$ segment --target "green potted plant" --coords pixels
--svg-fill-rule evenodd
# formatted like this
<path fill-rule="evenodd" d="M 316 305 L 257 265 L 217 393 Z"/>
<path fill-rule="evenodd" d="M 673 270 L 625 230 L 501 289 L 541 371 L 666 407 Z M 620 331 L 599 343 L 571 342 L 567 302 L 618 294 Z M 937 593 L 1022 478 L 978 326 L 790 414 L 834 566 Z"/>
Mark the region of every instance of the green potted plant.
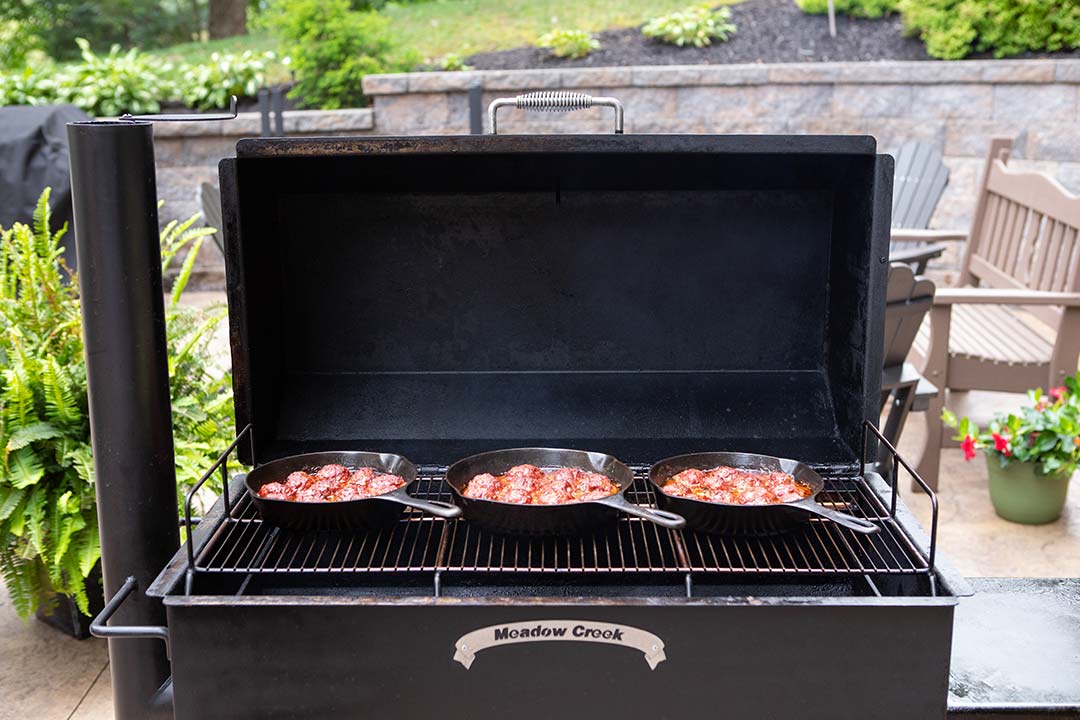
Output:
<path fill-rule="evenodd" d="M 1041 389 L 1028 391 L 1030 406 L 1021 408 L 1018 413 L 998 414 L 985 432 L 967 417 L 960 419 L 947 409 L 942 412 L 943 422 L 957 430 L 954 440 L 960 441 L 966 460 L 974 459 L 977 449 L 983 449 L 987 461 L 990 497 L 996 513 L 1004 519 L 1023 524 L 1043 524 L 1058 520 L 1064 507 L 1070 479 L 1080 459 L 1080 374 L 1065 379 L 1065 385 L 1053 388 L 1045 395 Z"/>
<path fill-rule="evenodd" d="M 32 615 L 79 638 L 88 635 L 88 617 L 102 606 L 97 522 L 78 285 L 64 262 L 60 240 L 67 228 L 51 232 L 47 188 L 39 199 L 31 226 L 16 222 L 11 229 L 0 229 L 0 573 L 17 614 L 27 618 Z M 214 367 L 209 346 L 211 334 L 224 315 L 224 310 L 199 310 L 178 304 L 201 243 L 210 230 L 193 228 L 197 216 L 183 223 L 168 223 L 161 235 L 163 266 L 187 249 L 167 303 L 167 330 L 179 493 L 196 481 L 232 436 L 231 380 L 226 369 Z"/>

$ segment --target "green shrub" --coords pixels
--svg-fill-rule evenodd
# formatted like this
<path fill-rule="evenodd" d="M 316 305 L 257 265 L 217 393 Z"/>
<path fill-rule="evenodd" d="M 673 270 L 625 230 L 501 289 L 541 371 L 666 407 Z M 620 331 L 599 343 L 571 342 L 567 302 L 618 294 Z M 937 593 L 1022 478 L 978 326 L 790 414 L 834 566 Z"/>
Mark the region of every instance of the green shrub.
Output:
<path fill-rule="evenodd" d="M 268 52 L 261 55 L 250 51 L 238 54 L 212 52 L 209 63 L 183 66 L 179 69 L 177 81 L 179 97 L 186 106 L 198 109 L 226 108 L 232 95 L 252 97 L 265 82 L 265 71 L 268 62 L 274 60 L 275 54 Z"/>
<path fill-rule="evenodd" d="M 541 36 L 536 43 L 537 47 L 550 49 L 551 55 L 558 58 L 575 59 L 581 58 L 600 48 L 600 43 L 592 34 L 584 30 L 567 30 L 555 29 Z"/>
<path fill-rule="evenodd" d="M 0 106 L 13 105 L 42 105 L 56 102 L 58 90 L 56 80 L 53 76 L 54 70 L 49 64 L 44 66 L 27 66 L 23 69 L 7 73 L 0 73 Z"/>
<path fill-rule="evenodd" d="M 692 6 L 680 11 L 651 19 L 642 26 L 642 32 L 645 36 L 682 47 L 688 45 L 702 47 L 710 45 L 714 39 L 725 41 L 737 31 L 736 26 L 730 22 L 731 14 L 729 8 L 723 7 L 713 10 L 708 3 L 696 6 Z"/>
<path fill-rule="evenodd" d="M 834 7 L 836 12 L 857 17 L 878 18 L 898 11 L 899 0 L 834 0 Z M 795 0 L 802 11 L 808 14 L 826 14 L 828 10 L 828 0 Z"/>
<path fill-rule="evenodd" d="M 52 601 L 56 592 L 73 596 L 83 613 L 89 610 L 84 581 L 100 557 L 87 405 L 86 377 L 78 286 L 64 263 L 60 240 L 67 228 L 51 233 L 47 188 L 40 198 L 30 226 L 20 223 L 0 232 L 0 508 L 0 571 L 15 609 L 23 618 Z M 163 263 L 167 263 L 183 251 L 187 250 L 168 302 L 166 322 L 178 485 L 178 493 L 193 485 L 234 434 L 229 373 L 215 366 L 208 349 L 209 337 L 224 315 L 222 310 L 199 310 L 178 305 L 206 230 L 192 228 L 196 217 L 184 223 L 170 223 L 162 233 Z"/>
<path fill-rule="evenodd" d="M 432 64 L 436 69 L 443 71 L 464 71 L 473 70 L 472 66 L 466 64 L 465 59 L 461 54 L 452 52 L 434 60 Z"/>
<path fill-rule="evenodd" d="M 974 52 L 991 51 L 995 57 L 1003 57 L 1029 51 L 1054 51 L 1080 47 L 1080 0 L 1060 0 L 1056 2 L 1036 2 L 1029 0 L 899 0 L 906 29 L 923 40 L 930 55 L 945 59 L 960 59 Z"/>
<path fill-rule="evenodd" d="M 28 56 L 36 51 L 40 53 L 41 41 L 39 37 L 26 29 L 21 23 L 15 20 L 5 20 L 0 14 L 0 69 L 22 68 L 26 65 Z"/>
<path fill-rule="evenodd" d="M 284 42 L 296 74 L 296 84 L 290 93 L 302 106 L 329 109 L 366 105 L 361 86 L 364 75 L 408 69 L 417 62 L 416 54 L 400 50 L 390 29 L 390 20 L 372 10 L 359 12 L 350 9 L 349 0 L 274 0 L 266 12 L 265 22 Z"/>
<path fill-rule="evenodd" d="M 79 39 L 79 46 L 83 53 L 82 63 L 58 66 L 50 63 L 38 64 L 0 74 L 0 105 L 36 105 L 54 103 L 71 103 L 95 116 L 114 116 L 127 112 L 134 114 L 158 112 L 161 101 L 179 101 L 198 110 L 225 107 L 231 95 L 254 96 L 264 83 L 267 63 L 275 57 L 272 53 L 257 54 L 248 50 L 240 54 L 212 53 L 209 63 L 174 66 L 141 54 L 135 48 L 124 53 L 115 45 L 107 55 L 95 55 L 85 40 Z"/>
<path fill-rule="evenodd" d="M 134 114 L 159 112 L 161 100 L 175 96 L 172 65 L 141 54 L 135 47 L 123 53 L 118 45 L 114 45 L 106 55 L 97 55 L 91 51 L 89 43 L 80 37 L 77 42 L 82 54 L 82 63 L 59 68 L 55 73 L 56 101 L 73 104 L 96 116 L 116 116 L 126 112 Z"/>

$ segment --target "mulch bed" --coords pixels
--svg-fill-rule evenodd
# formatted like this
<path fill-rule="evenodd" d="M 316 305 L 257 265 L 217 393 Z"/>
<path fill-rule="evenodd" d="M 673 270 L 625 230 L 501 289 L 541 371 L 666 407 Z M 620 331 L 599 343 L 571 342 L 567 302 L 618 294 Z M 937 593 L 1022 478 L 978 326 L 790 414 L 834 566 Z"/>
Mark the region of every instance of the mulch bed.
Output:
<path fill-rule="evenodd" d="M 597 33 L 602 48 L 579 60 L 562 60 L 551 57 L 547 50 L 528 47 L 473 55 L 466 62 L 477 69 L 520 69 L 654 65 L 900 60 L 931 60 L 920 40 L 903 36 L 903 25 L 898 15 L 874 20 L 851 18 L 840 14 L 837 18 L 837 38 L 829 37 L 827 16 L 805 15 L 791 0 L 747 0 L 730 8 L 738 31 L 730 40 L 702 48 L 667 45 L 644 37 L 636 27 Z M 1054 57 L 1080 57 L 1079 51 L 1054 53 Z M 1028 54 L 1020 57 L 1046 57 L 1046 54 Z"/>

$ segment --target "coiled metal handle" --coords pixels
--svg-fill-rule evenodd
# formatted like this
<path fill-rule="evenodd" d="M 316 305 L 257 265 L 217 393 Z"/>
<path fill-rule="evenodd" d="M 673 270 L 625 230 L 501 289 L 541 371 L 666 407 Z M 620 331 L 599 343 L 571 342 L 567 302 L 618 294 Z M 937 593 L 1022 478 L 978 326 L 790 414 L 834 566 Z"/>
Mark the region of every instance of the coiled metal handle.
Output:
<path fill-rule="evenodd" d="M 611 97 L 595 97 L 585 93 L 559 90 L 557 91 L 537 91 L 519 95 L 513 98 L 498 98 L 491 102 L 488 109 L 489 125 L 492 134 L 497 134 L 497 112 L 499 108 L 512 106 L 518 109 L 539 112 L 568 112 L 600 106 L 612 107 L 615 111 L 615 134 L 622 134 L 624 126 L 624 107 L 618 99 Z"/>

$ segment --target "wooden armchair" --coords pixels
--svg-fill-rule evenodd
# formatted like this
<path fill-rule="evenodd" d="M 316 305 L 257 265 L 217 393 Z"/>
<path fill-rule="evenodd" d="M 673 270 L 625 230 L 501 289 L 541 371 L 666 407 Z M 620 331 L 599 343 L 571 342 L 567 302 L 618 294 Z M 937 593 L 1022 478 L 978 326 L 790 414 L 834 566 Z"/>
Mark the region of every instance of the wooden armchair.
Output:
<path fill-rule="evenodd" d="M 913 411 L 926 411 L 929 407 L 929 401 L 938 395 L 938 390 L 921 375 L 907 360 L 920 327 L 932 305 L 935 289 L 934 283 L 926 277 L 916 275 L 907 263 L 891 263 L 889 268 L 884 326 L 884 357 L 882 378 L 881 413 L 889 404 L 889 410 L 882 433 L 893 446 L 897 446 L 908 414 Z M 879 473 L 887 479 L 892 476 L 891 457 L 882 444 L 876 462 Z"/>
<path fill-rule="evenodd" d="M 1080 198 L 1070 194 L 1052 178 L 1042 173 L 1015 171 L 1007 166 L 1011 140 L 995 137 L 985 164 L 961 271 L 961 288 L 937 290 L 929 317 L 916 340 L 912 351 L 925 376 L 944 391 L 984 390 L 1022 392 L 1030 388 L 1059 386 L 1065 376 L 1076 372 L 1080 346 Z M 930 402 L 926 443 L 918 471 L 930 486 L 937 488 L 940 453 L 946 435 L 939 416 L 948 394 L 943 392 Z"/>
<path fill-rule="evenodd" d="M 917 275 L 925 272 L 927 264 L 944 253 L 948 247 L 938 241 L 962 239 L 956 233 L 926 230 L 948 182 L 949 172 L 940 152 L 932 145 L 917 141 L 907 141 L 896 152 L 892 210 L 892 237 L 890 245 L 890 261 L 908 264 Z"/>

